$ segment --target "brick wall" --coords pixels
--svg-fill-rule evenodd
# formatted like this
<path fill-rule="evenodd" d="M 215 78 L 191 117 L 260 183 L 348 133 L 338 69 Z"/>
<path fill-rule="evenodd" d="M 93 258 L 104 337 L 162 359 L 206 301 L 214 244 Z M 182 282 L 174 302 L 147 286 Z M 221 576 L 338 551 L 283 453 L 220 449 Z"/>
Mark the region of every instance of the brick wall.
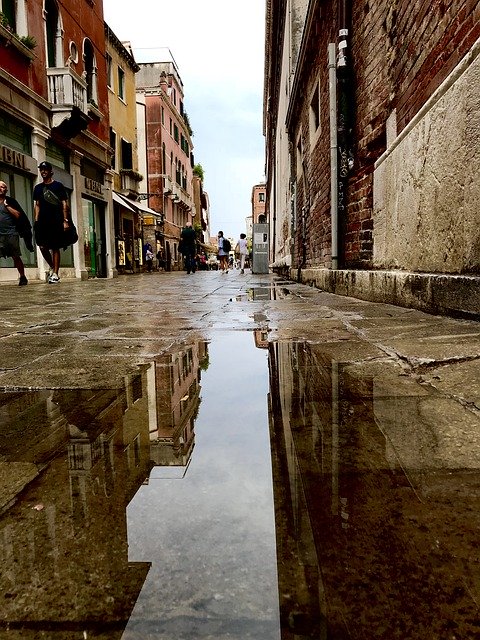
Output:
<path fill-rule="evenodd" d="M 476 0 L 354 0 L 352 4 L 350 52 L 353 65 L 352 90 L 352 105 L 355 111 L 353 142 L 355 164 L 349 179 L 348 211 L 339 221 L 341 249 L 343 253 L 343 266 L 353 268 L 371 268 L 373 251 L 372 229 L 373 189 L 373 165 L 387 148 L 386 123 L 392 111 L 396 110 L 397 134 L 403 129 L 480 36 L 480 3 Z M 292 157 L 293 176 L 297 182 L 297 231 L 295 239 L 294 266 L 298 266 L 302 256 L 302 207 L 306 206 L 306 266 L 329 266 L 331 241 L 330 226 L 330 171 L 327 48 L 329 42 L 337 42 L 337 1 L 321 3 L 311 33 L 311 39 L 303 60 L 301 88 L 298 93 L 290 133 L 294 154 L 298 135 L 302 132 L 305 160 L 305 177 L 295 171 L 296 159 Z M 316 78 L 320 78 L 321 125 L 322 133 L 314 147 L 310 149 L 309 122 L 310 97 Z"/>

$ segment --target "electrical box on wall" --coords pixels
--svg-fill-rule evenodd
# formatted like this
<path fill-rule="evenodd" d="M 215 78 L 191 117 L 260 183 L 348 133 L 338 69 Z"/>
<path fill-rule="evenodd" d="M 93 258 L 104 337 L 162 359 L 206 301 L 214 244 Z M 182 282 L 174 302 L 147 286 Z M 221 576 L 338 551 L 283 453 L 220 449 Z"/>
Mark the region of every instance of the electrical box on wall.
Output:
<path fill-rule="evenodd" d="M 259 274 L 264 274 L 269 273 L 269 224 L 254 224 L 253 227 L 252 250 L 252 273 Z"/>

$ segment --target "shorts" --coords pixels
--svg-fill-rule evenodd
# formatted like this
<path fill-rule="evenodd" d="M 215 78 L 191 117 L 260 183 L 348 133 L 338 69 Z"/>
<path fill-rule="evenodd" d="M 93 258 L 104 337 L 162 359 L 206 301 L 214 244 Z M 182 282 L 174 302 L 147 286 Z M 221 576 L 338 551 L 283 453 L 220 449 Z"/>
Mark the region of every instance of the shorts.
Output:
<path fill-rule="evenodd" d="M 19 238 L 19 234 L 13 234 L 9 235 L 0 235 L 0 257 L 13 257 L 11 258 L 21 257 Z"/>

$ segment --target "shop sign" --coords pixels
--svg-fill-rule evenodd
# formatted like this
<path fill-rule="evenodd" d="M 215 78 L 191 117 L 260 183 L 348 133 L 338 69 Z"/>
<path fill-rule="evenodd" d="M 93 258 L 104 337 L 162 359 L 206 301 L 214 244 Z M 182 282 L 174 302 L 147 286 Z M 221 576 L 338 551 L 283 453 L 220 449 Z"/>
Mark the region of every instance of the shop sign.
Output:
<path fill-rule="evenodd" d="M 100 183 L 90 178 L 84 177 L 85 185 L 85 189 L 86 193 L 103 199 L 103 185 Z"/>
<path fill-rule="evenodd" d="M 0 161 L 5 164 L 12 166 L 13 168 L 36 173 L 36 165 L 35 161 L 32 157 L 28 156 L 17 150 L 12 149 L 4 145 L 0 145 Z"/>

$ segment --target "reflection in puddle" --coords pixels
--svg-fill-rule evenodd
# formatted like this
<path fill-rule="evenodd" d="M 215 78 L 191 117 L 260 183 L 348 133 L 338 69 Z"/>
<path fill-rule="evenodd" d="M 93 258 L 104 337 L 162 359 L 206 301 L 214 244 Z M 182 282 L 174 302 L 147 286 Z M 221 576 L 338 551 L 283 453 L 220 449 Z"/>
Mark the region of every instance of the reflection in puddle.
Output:
<path fill-rule="evenodd" d="M 475 638 L 479 633 L 480 568 L 477 549 L 480 486 L 478 424 L 451 399 L 438 400 L 428 388 L 392 374 L 387 365 L 337 362 L 319 345 L 291 342 L 268 343 L 266 331 L 222 333 L 209 344 L 199 341 L 161 356 L 125 380 L 124 390 L 38 391 L 0 394 L 0 500 L 1 580 L 0 637 L 25 639 L 116 638 L 123 640 L 229 638 L 270 640 L 396 638 L 439 640 Z"/>
<path fill-rule="evenodd" d="M 231 301 L 242 302 L 246 301 L 251 302 L 269 300 L 279 300 L 287 298 L 292 295 L 288 288 L 277 286 L 279 285 L 272 285 L 267 287 L 263 286 L 256 286 L 247 289 L 245 294 L 241 294 L 231 299 Z"/>
<path fill-rule="evenodd" d="M 382 372 L 368 375 L 354 364 L 334 362 L 319 346 L 311 347 L 302 343 L 270 344 L 270 407 L 281 619 L 284 638 L 405 638 L 417 640 L 479 637 L 480 568 L 478 546 L 480 467 L 478 422 L 470 421 L 468 409 L 460 417 L 457 403 L 443 404 L 441 412 L 432 410 L 440 399 L 430 397 L 428 390 L 415 388 L 410 381 L 400 377 L 389 387 Z M 462 434 L 451 429 L 442 442 L 442 433 L 458 418 L 463 419 Z M 462 439 L 467 439 L 466 454 L 462 449 Z"/>

